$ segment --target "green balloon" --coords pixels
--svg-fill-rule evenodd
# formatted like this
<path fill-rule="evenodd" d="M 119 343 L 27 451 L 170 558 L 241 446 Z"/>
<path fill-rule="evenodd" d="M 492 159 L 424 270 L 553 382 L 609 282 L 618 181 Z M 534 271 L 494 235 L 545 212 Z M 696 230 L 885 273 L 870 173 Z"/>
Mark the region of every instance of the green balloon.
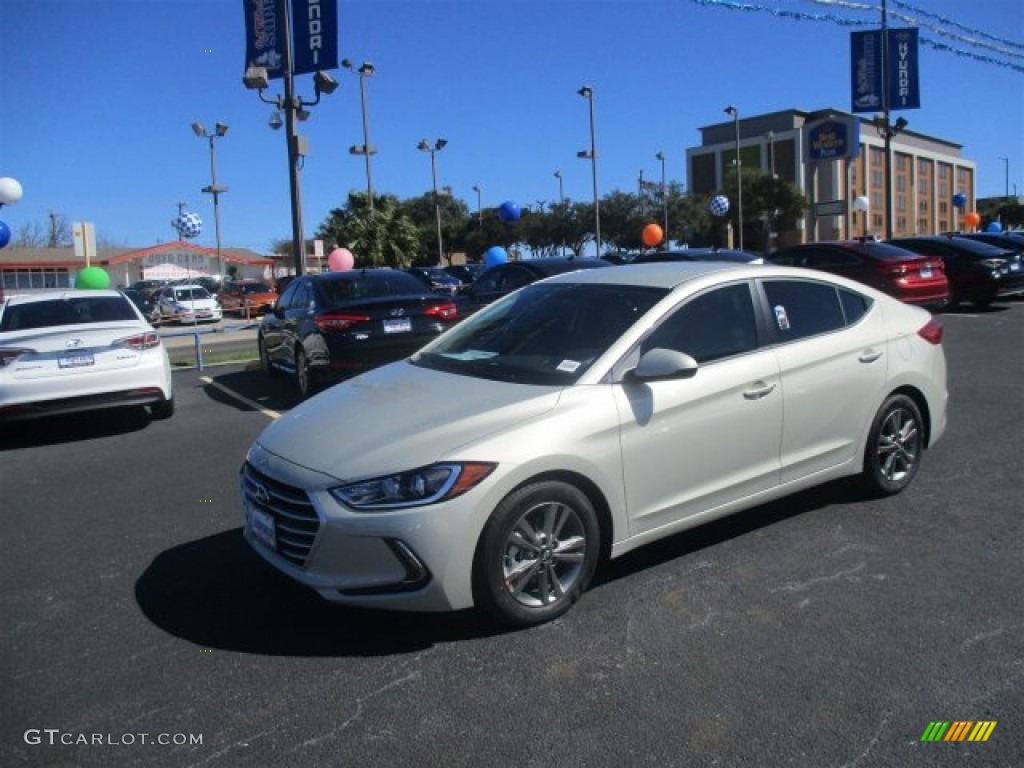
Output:
<path fill-rule="evenodd" d="M 75 286 L 76 289 L 107 289 L 110 285 L 110 278 L 106 271 L 99 267 L 90 266 L 83 269 L 76 275 Z"/>

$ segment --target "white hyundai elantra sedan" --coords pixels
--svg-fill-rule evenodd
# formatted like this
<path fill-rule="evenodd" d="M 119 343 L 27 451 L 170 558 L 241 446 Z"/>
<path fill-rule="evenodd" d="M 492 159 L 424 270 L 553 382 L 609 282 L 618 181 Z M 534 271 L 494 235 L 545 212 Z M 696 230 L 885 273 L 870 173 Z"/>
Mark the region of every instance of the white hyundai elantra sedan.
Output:
<path fill-rule="evenodd" d="M 152 418 L 169 418 L 174 412 L 173 384 L 170 362 L 160 337 L 129 298 L 116 290 L 63 290 L 36 292 L 10 298 L 0 304 L 0 421 L 11 421 L 88 410 L 124 406 L 148 406 Z"/>
<path fill-rule="evenodd" d="M 331 388 L 270 425 L 249 449 L 241 474 L 246 540 L 270 564 L 336 603 L 408 610 L 452 610 L 478 606 L 506 624 L 525 626 L 559 617 L 579 598 L 601 561 L 708 521 L 842 476 L 861 475 L 866 490 L 874 495 L 899 493 L 912 482 L 926 450 L 946 428 L 947 388 L 941 324 L 930 314 L 852 281 L 818 272 L 771 266 L 712 263 L 659 263 L 571 273 L 532 284 L 486 308 L 406 360 L 385 366 Z"/>

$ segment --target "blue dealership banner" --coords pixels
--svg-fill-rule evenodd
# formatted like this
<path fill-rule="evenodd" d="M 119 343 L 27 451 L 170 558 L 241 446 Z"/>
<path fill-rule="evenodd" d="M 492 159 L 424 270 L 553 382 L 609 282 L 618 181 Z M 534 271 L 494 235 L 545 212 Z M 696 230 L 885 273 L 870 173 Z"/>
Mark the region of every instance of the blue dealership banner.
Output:
<path fill-rule="evenodd" d="M 883 93 L 882 38 L 881 31 L 857 31 L 851 33 L 851 112 L 877 112 L 883 110 L 888 95 L 888 110 L 915 109 L 920 107 L 918 68 L 918 30 L 914 28 L 887 29 L 888 53 L 886 79 L 888 83 L 887 94 Z"/>
<path fill-rule="evenodd" d="M 297 75 L 338 68 L 338 41 L 337 0 L 291 0 L 291 17 L 293 74 Z M 279 11 L 288 4 L 277 0 L 243 0 L 246 35 L 246 50 L 245 67 L 257 66 L 266 68 L 269 79 L 283 77 L 284 56 L 283 45 L 280 38 L 282 27 Z"/>

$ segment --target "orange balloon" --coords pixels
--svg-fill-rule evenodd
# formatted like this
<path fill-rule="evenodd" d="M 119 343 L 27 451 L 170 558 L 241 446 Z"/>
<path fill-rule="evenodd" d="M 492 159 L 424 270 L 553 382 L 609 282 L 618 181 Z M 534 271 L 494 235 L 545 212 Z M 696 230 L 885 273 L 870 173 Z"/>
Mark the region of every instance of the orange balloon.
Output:
<path fill-rule="evenodd" d="M 662 228 L 656 224 L 652 223 L 645 226 L 642 232 L 642 239 L 645 245 L 652 248 L 662 242 L 663 236 Z"/>
<path fill-rule="evenodd" d="M 979 213 L 971 211 L 965 214 L 964 218 L 965 224 L 969 227 L 973 228 L 977 227 L 980 223 L 981 219 Z"/>

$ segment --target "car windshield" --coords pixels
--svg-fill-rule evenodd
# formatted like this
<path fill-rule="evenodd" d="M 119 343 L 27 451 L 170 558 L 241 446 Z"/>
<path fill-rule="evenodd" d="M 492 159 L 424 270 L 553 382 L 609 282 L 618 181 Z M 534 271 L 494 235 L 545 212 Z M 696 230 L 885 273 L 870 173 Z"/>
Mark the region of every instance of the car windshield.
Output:
<path fill-rule="evenodd" d="M 454 373 L 488 379 L 536 385 L 568 385 L 576 382 L 597 358 L 631 326 L 668 292 L 663 288 L 600 284 L 538 284 L 527 287 L 496 303 L 465 321 L 413 359 L 414 364 Z"/>
<path fill-rule="evenodd" d="M 199 287 L 191 287 L 187 288 L 174 289 L 174 298 L 178 301 L 187 301 L 207 299 L 211 298 L 210 294 L 205 288 Z"/>
<path fill-rule="evenodd" d="M 0 320 L 0 332 L 13 331 L 89 323 L 95 323 L 128 320 L 139 321 L 132 307 L 124 298 L 117 296 L 90 296 L 38 301 L 8 306 Z"/>
<path fill-rule="evenodd" d="M 389 297 L 398 295 L 423 294 L 427 288 L 412 275 L 396 270 L 383 270 L 378 272 L 353 273 L 317 282 L 316 287 L 323 299 L 325 306 L 338 306 L 354 300 Z"/>

